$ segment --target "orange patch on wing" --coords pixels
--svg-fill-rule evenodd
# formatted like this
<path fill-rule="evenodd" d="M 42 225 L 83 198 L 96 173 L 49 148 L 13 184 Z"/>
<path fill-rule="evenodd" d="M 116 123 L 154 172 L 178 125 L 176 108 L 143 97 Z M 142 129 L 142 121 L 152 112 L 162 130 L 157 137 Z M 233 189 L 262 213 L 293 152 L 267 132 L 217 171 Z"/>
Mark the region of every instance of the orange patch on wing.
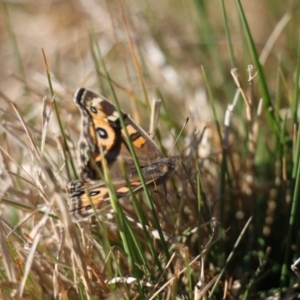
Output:
<path fill-rule="evenodd" d="M 167 165 L 164 165 L 163 168 L 163 172 L 166 173 L 170 172 L 171 168 Z"/>
<path fill-rule="evenodd" d="M 145 138 L 142 136 L 140 136 L 134 140 L 132 140 L 132 144 L 136 147 L 141 149 L 146 142 Z M 132 137 L 135 133 L 136 135 L 137 131 L 133 126 L 129 124 L 130 125 L 126 125 L 126 127 L 129 137 Z M 122 128 L 122 133 L 125 137 L 125 133 Z"/>
<path fill-rule="evenodd" d="M 117 192 L 118 193 L 126 193 L 130 190 L 126 187 L 122 187 L 118 189 Z"/>
<path fill-rule="evenodd" d="M 146 142 L 146 141 L 141 135 L 140 137 L 132 142 L 134 146 L 136 146 L 138 148 L 142 148 L 143 146 Z"/>
<path fill-rule="evenodd" d="M 90 207 L 91 206 L 91 202 L 88 200 L 84 200 L 86 201 L 82 201 L 81 208 L 81 210 L 85 211 L 86 209 L 86 207 Z M 103 202 L 103 200 L 101 197 L 100 199 L 96 199 L 98 200 L 94 202 L 94 201 L 92 202 L 96 209 L 100 207 L 100 206 Z"/>
<path fill-rule="evenodd" d="M 126 128 L 129 136 L 131 136 L 131 135 L 136 133 L 137 131 L 136 130 L 132 125 L 128 124 L 127 126 L 126 124 Z"/>
<path fill-rule="evenodd" d="M 140 181 L 136 181 L 134 182 L 130 182 L 130 185 L 133 186 L 137 186 L 141 185 L 141 182 Z"/>
<path fill-rule="evenodd" d="M 99 192 L 99 194 L 92 196 L 87 193 L 83 194 L 80 198 L 82 202 L 82 206 L 85 207 L 92 204 L 97 208 L 101 205 L 104 199 L 104 198 L 108 196 L 108 189 L 106 188 L 101 188 L 93 190 Z M 92 190 L 91 191 L 92 193 Z"/>
<path fill-rule="evenodd" d="M 102 159 L 102 155 L 97 153 L 92 153 L 92 157 L 95 162 L 100 162 Z M 93 166 L 93 164 L 90 165 Z"/>

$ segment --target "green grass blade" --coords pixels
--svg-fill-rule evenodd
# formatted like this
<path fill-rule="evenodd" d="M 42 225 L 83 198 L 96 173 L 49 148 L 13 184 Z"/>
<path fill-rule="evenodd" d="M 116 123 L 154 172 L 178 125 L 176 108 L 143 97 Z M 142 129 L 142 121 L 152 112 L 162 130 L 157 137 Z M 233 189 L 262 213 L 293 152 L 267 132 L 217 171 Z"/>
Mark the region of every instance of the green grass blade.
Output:
<path fill-rule="evenodd" d="M 243 24 L 244 32 L 248 41 L 248 45 L 254 64 L 258 71 L 258 76 L 260 88 L 266 109 L 267 117 L 270 126 L 275 132 L 279 132 L 279 126 L 276 119 L 273 106 L 267 85 L 266 80 L 263 69 L 260 63 L 259 58 L 250 30 L 248 23 L 241 4 L 240 0 L 235 0 L 236 4 L 242 24 Z"/>

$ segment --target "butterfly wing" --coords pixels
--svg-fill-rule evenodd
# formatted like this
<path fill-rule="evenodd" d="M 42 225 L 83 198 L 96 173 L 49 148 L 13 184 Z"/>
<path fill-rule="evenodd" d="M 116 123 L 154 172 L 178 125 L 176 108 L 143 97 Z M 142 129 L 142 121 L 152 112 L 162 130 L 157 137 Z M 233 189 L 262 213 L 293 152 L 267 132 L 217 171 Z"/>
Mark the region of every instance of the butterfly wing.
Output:
<path fill-rule="evenodd" d="M 82 126 L 81 139 L 79 144 L 80 152 L 81 174 L 81 180 L 73 181 L 69 183 L 68 190 L 70 197 L 69 207 L 74 221 L 77 222 L 88 218 L 93 215 L 95 210 L 101 210 L 109 205 L 109 190 L 105 183 L 101 178 L 100 174 L 103 174 L 103 161 L 105 160 L 110 172 L 112 182 L 118 199 L 120 199 L 129 194 L 129 187 L 134 192 L 141 190 L 142 186 L 127 143 L 125 132 L 120 123 L 120 117 L 114 105 L 102 96 L 84 88 L 80 88 L 75 95 L 74 100 L 80 109 L 82 117 Z M 123 112 L 121 112 L 129 137 L 139 161 L 140 167 L 146 181 L 147 185 L 162 183 L 175 168 L 175 160 L 164 157 L 152 139 L 129 117 Z M 124 173 L 126 169 L 127 180 L 125 180 Z"/>
<path fill-rule="evenodd" d="M 82 116 L 82 128 L 80 146 L 80 158 L 83 177 L 94 180 L 100 178 L 99 174 L 102 170 L 102 160 L 106 160 L 112 179 L 118 180 L 124 177 L 120 165 L 120 159 L 124 164 L 129 177 L 137 176 L 136 170 L 125 136 L 125 132 L 120 123 L 120 117 L 113 104 L 102 96 L 84 88 L 80 88 L 76 93 L 74 99 L 75 103 L 79 106 Z M 160 169 L 160 173 L 156 176 L 150 175 L 156 177 L 160 176 L 162 170 L 169 172 L 174 168 L 174 161 L 169 158 L 164 158 L 162 154 L 154 142 L 142 128 L 141 128 L 128 116 L 122 112 L 122 116 L 130 139 L 139 161 L 140 167 L 145 169 L 144 174 L 151 174 L 150 170 L 154 171 Z M 165 168 L 161 168 L 162 163 L 166 163 Z M 160 167 L 153 168 L 153 164 Z"/>
<path fill-rule="evenodd" d="M 106 208 L 110 205 L 109 189 L 104 182 L 99 180 L 94 182 L 85 182 L 78 180 L 69 183 L 67 188 L 70 196 L 69 199 L 69 211 L 72 216 L 74 222 L 79 222 L 87 219 L 93 215 L 95 211 L 100 211 Z M 123 181 L 113 183 L 116 196 L 117 199 L 120 199 L 128 195 L 131 189 L 133 193 L 141 190 L 142 186 L 140 181 L 134 181 L 130 182 L 130 188 L 126 186 L 128 185 Z"/>

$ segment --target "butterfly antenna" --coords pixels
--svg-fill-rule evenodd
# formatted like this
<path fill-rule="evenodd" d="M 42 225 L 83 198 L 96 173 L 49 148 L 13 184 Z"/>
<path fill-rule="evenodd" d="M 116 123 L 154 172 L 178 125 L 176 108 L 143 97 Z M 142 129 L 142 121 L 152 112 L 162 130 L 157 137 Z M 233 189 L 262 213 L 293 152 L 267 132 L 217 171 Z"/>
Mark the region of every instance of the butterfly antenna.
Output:
<path fill-rule="evenodd" d="M 184 124 L 183 125 L 181 130 L 178 135 L 178 136 L 175 141 L 174 144 L 171 149 L 169 153 L 169 155 L 171 154 L 175 147 L 175 146 L 177 143 L 179 139 L 179 138 L 181 135 L 189 120 L 189 117 L 187 117 Z"/>

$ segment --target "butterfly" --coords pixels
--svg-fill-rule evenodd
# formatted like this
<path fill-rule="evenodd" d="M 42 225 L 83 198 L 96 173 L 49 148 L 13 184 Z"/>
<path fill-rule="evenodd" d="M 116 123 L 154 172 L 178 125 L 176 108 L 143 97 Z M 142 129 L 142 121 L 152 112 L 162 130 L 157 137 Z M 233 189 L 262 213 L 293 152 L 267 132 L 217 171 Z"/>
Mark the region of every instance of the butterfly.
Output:
<path fill-rule="evenodd" d="M 128 136 L 136 154 L 141 171 L 147 185 L 157 185 L 163 183 L 175 169 L 175 160 L 164 156 L 150 136 L 127 115 L 122 111 L 120 116 L 114 104 L 102 96 L 92 91 L 85 88 L 81 88 L 75 93 L 74 101 L 79 108 L 81 113 L 81 136 L 79 144 L 80 170 L 80 180 L 72 181 L 68 184 L 69 202 L 70 212 L 74 221 L 77 222 L 87 219 L 93 215 L 95 211 L 103 209 L 107 204 L 110 199 L 109 194 L 109 189 L 103 177 L 105 167 L 109 169 L 110 179 L 113 185 L 117 198 L 120 199 L 129 194 L 130 189 L 134 192 L 142 189 L 142 184 L 135 165 L 126 136 L 125 130 L 122 126 L 120 120 L 122 116 L 127 132 Z"/>

